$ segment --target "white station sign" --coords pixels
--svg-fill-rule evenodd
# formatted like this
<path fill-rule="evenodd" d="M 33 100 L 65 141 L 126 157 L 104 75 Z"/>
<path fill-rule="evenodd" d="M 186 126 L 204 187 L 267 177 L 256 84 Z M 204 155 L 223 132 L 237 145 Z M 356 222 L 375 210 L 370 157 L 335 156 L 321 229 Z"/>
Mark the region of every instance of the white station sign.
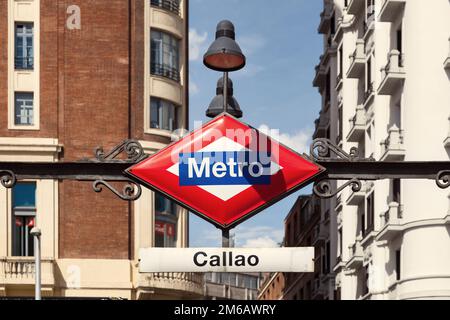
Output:
<path fill-rule="evenodd" d="M 143 273 L 160 272 L 314 272 L 314 247 L 299 247 L 297 248 L 260 248 L 256 249 L 246 248 L 149 248 L 140 250 L 140 256 L 139 271 Z"/>

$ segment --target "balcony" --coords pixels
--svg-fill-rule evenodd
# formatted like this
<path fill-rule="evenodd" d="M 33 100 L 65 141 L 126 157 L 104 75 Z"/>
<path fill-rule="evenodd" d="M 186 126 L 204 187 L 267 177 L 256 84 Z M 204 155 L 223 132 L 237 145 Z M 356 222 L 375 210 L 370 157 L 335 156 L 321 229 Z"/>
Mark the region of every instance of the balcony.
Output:
<path fill-rule="evenodd" d="M 325 289 L 323 285 L 319 279 L 315 279 L 313 284 L 312 296 L 312 300 L 318 300 L 322 298 L 325 294 L 326 293 Z"/>
<path fill-rule="evenodd" d="M 157 7 L 161 8 L 165 10 L 173 13 L 177 15 L 181 14 L 180 13 L 180 7 L 179 0 L 151 0 L 151 5 Z"/>
<path fill-rule="evenodd" d="M 387 139 L 381 142 L 381 161 L 402 161 L 405 156 L 404 139 L 404 135 L 402 130 L 400 130 L 395 124 L 388 130 L 389 134 Z"/>
<path fill-rule="evenodd" d="M 336 85 L 335 89 L 338 90 L 340 90 L 342 87 L 343 81 L 343 77 L 342 72 L 340 72 L 337 77 L 336 80 Z"/>
<path fill-rule="evenodd" d="M 151 62 L 151 74 L 154 75 L 165 77 L 177 82 L 180 82 L 180 73 L 178 69 L 171 67 L 167 65 L 155 63 Z"/>
<path fill-rule="evenodd" d="M 369 85 L 368 83 L 367 89 L 364 94 L 364 108 L 368 109 L 367 107 L 369 104 L 373 99 L 375 95 L 374 84 L 372 81 Z"/>
<path fill-rule="evenodd" d="M 351 58 L 351 63 L 347 73 L 347 78 L 351 78 L 356 79 L 360 78 L 364 73 L 366 60 L 365 51 L 365 43 L 363 39 L 358 39 L 356 43 L 356 48 L 352 55 L 349 56 L 350 60 Z"/>
<path fill-rule="evenodd" d="M 376 241 L 382 241 L 386 240 L 389 241 L 397 237 L 403 230 L 402 221 L 403 223 L 403 207 L 396 202 L 391 202 L 389 205 L 389 210 L 383 214 L 381 216 L 384 225 L 381 230 L 376 237 Z"/>
<path fill-rule="evenodd" d="M 355 115 L 349 120 L 350 122 L 350 131 L 346 139 L 350 142 L 358 142 L 363 136 L 365 132 L 366 128 L 366 113 L 365 109 L 363 105 L 358 105 L 360 106 L 357 106 Z"/>
<path fill-rule="evenodd" d="M 361 204 L 365 199 L 368 192 L 372 189 L 374 183 L 370 182 L 362 182 L 362 186 L 360 191 L 356 192 L 352 191 L 346 202 L 348 206 L 357 206 Z"/>
<path fill-rule="evenodd" d="M 34 257 L 10 257 L 6 258 L 0 258 L 0 286 L 22 285 L 34 286 L 35 282 L 35 266 Z M 47 287 L 53 288 L 55 284 L 54 273 L 54 259 L 41 259 L 41 284 L 44 289 Z"/>
<path fill-rule="evenodd" d="M 406 0 L 384 0 L 378 18 L 380 22 L 395 22 L 396 18 L 402 13 L 405 5 Z"/>
<path fill-rule="evenodd" d="M 450 148 L 450 117 L 448 118 L 449 122 L 449 130 L 447 138 L 444 140 L 444 144 L 445 148 Z"/>
<path fill-rule="evenodd" d="M 328 31 L 331 25 L 331 23 L 333 12 L 332 6 L 329 5 L 325 7 L 323 11 L 320 15 L 321 20 L 318 28 L 318 32 L 321 34 L 325 34 L 329 32 Z"/>
<path fill-rule="evenodd" d="M 315 122 L 316 126 L 314 134 L 314 137 L 315 139 L 320 138 L 326 138 L 329 124 L 329 119 L 328 117 L 323 115 L 323 112 L 320 112 L 320 116 Z"/>
<path fill-rule="evenodd" d="M 312 241 L 311 245 L 314 246 L 319 245 L 324 243 L 328 237 L 328 233 L 325 226 L 322 222 L 320 222 L 314 226 L 312 237 Z"/>
<path fill-rule="evenodd" d="M 382 82 L 377 92 L 381 95 L 391 95 L 395 93 L 403 84 L 405 79 L 404 60 L 404 55 L 397 50 L 392 50 L 388 56 L 388 64 L 383 68 L 381 70 L 382 75 L 381 76 Z"/>
<path fill-rule="evenodd" d="M 324 65 L 322 64 L 321 64 L 315 67 L 316 73 L 316 75 L 313 82 L 313 86 L 315 87 L 322 88 L 325 86 L 326 80 L 326 69 Z"/>
<path fill-rule="evenodd" d="M 346 266 L 347 269 L 357 269 L 363 265 L 364 258 L 364 254 L 363 249 L 361 243 L 361 236 L 357 237 L 356 241 L 353 245 L 349 246 L 349 250 L 350 258 L 347 263 Z"/>
<path fill-rule="evenodd" d="M 347 11 L 349 14 L 356 15 L 364 8 L 366 1 L 364 0 L 350 0 L 350 3 L 348 4 Z"/>
<path fill-rule="evenodd" d="M 165 272 L 163 273 L 140 273 L 137 286 L 138 292 L 138 299 L 158 298 L 171 299 L 169 298 L 186 299 L 200 298 L 203 294 L 204 286 L 204 275 L 201 273 L 171 273 Z"/>

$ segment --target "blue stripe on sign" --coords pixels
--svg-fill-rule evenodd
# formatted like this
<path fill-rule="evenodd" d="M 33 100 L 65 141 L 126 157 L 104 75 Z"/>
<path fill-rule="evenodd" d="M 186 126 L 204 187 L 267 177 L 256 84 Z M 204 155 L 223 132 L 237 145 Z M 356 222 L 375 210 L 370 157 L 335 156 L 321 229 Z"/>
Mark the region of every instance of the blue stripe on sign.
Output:
<path fill-rule="evenodd" d="M 232 152 L 223 152 L 218 151 L 214 152 L 179 153 L 179 180 L 180 186 L 211 185 L 269 185 L 271 181 L 271 155 L 263 152 L 236 151 Z"/>

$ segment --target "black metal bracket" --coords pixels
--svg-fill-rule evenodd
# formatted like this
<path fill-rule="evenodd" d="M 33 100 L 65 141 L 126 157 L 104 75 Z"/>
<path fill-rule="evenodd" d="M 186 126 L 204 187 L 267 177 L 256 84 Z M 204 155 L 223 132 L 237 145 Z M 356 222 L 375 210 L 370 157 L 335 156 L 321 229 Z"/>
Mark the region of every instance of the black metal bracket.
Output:
<path fill-rule="evenodd" d="M 363 181 L 372 181 L 386 179 L 427 179 L 434 180 L 439 188 L 444 189 L 450 187 L 450 161 L 432 162 L 410 162 L 400 161 L 392 162 L 376 161 L 371 158 L 361 158 L 357 148 L 352 148 L 349 153 L 336 146 L 329 139 L 317 139 L 312 142 L 310 156 L 311 160 L 324 167 L 326 171 L 317 178 L 313 190 L 316 195 L 323 198 L 332 198 L 349 186 L 356 192 L 361 190 Z M 101 147 L 95 149 L 95 159 L 85 159 L 75 162 L 34 163 L 26 162 L 0 162 L 0 182 L 3 187 L 12 188 L 18 180 L 35 179 L 70 180 L 83 181 L 92 181 L 94 192 L 101 192 L 104 186 L 122 199 L 129 201 L 137 200 L 142 192 L 142 187 L 128 178 L 123 172 L 132 165 L 139 162 L 147 157 L 140 143 L 134 140 L 126 140 L 106 154 Z M 110 182 L 120 182 L 125 184 L 121 192 L 114 188 Z M 346 181 L 333 192 L 331 181 Z M 124 159 L 119 159 L 121 154 L 125 154 Z"/>
<path fill-rule="evenodd" d="M 339 147 L 335 145 L 328 139 L 315 139 L 311 145 L 310 152 L 311 158 L 327 170 L 315 183 L 313 190 L 318 197 L 327 199 L 335 196 L 345 189 L 346 187 L 351 186 L 354 192 L 360 191 L 362 187 L 362 181 L 373 181 L 385 179 L 425 179 L 434 180 L 439 188 L 444 189 L 450 186 L 450 161 L 432 162 L 418 162 L 398 161 L 392 162 L 376 161 L 372 158 L 361 158 L 357 148 L 352 148 L 349 154 Z M 334 191 L 332 191 L 331 181 L 339 181 L 346 181 Z"/>

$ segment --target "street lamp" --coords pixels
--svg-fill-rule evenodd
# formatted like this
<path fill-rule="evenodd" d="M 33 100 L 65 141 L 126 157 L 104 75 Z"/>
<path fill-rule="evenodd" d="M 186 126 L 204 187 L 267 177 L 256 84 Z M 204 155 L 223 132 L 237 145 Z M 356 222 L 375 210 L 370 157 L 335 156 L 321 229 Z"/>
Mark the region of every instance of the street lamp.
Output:
<path fill-rule="evenodd" d="M 205 66 L 213 70 L 224 72 L 223 77 L 218 81 L 217 90 L 217 95 L 211 103 L 206 113 L 207 117 L 214 117 L 223 112 L 229 113 L 238 118 L 242 117 L 242 112 L 237 101 L 233 98 L 228 103 L 228 96 L 232 97 L 233 93 L 233 86 L 231 81 L 228 76 L 228 72 L 236 71 L 242 69 L 246 63 L 246 59 L 235 39 L 235 29 L 233 23 L 227 20 L 223 20 L 218 23 L 216 30 L 216 38 L 205 54 L 203 60 Z M 222 229 L 222 239 L 223 247 L 229 247 L 229 229 Z"/>
<path fill-rule="evenodd" d="M 35 300 L 41 300 L 41 261 L 40 244 L 41 230 L 38 228 L 34 227 L 30 232 L 30 233 L 34 238 L 34 244 L 35 266 Z"/>
<path fill-rule="evenodd" d="M 216 95 L 211 102 L 206 112 L 206 116 L 213 118 L 217 116 L 223 112 L 224 108 L 224 79 L 222 76 L 217 83 Z M 233 84 L 232 80 L 228 78 L 227 92 L 226 95 L 228 96 L 227 103 L 227 112 L 237 118 L 241 118 L 243 114 L 237 101 L 233 96 Z"/>
<path fill-rule="evenodd" d="M 222 83 L 223 81 L 223 112 L 228 112 L 228 86 L 229 82 L 228 77 L 228 72 L 236 71 L 242 69 L 245 65 L 246 59 L 235 39 L 235 29 L 233 23 L 227 20 L 219 22 L 216 29 L 216 39 L 210 46 L 204 56 L 203 61 L 206 67 L 216 71 L 220 71 L 224 73 Z M 239 115 L 242 116 L 242 111 Z"/>

